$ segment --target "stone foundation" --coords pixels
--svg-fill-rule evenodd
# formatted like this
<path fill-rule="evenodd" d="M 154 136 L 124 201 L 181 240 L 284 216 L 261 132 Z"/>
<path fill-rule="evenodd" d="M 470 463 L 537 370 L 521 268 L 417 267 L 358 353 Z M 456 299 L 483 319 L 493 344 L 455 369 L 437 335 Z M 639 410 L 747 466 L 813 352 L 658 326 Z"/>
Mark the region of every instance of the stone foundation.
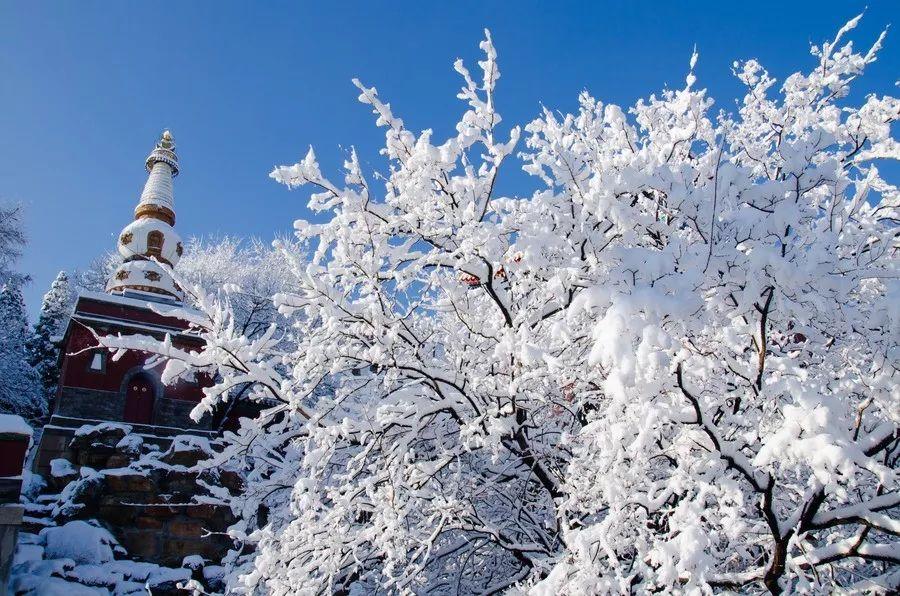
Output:
<path fill-rule="evenodd" d="M 31 470 L 45 477 L 49 477 L 51 460 L 62 458 L 75 462 L 76 456 L 69 446 L 77 431 L 81 426 L 101 424 L 100 420 L 54 415 L 44 428 L 36 456 Z M 140 435 L 145 444 L 158 446 L 162 451 L 168 449 L 174 436 L 189 434 L 209 438 L 216 436 L 213 432 L 200 429 L 185 429 L 173 427 L 129 424 L 133 433 Z M 101 469 L 105 467 L 121 467 L 127 465 L 130 460 L 122 459 L 109 462 L 105 458 L 108 454 L 103 455 L 98 451 L 94 451 L 96 461 L 86 461 L 78 465 L 87 465 L 95 469 Z M 110 447 L 110 454 L 114 451 L 114 447 Z"/>
<path fill-rule="evenodd" d="M 125 396 L 122 391 L 111 391 L 63 386 L 60 390 L 57 409 L 54 414 L 61 417 L 74 417 L 94 420 L 119 421 L 124 420 Z M 182 399 L 173 399 L 162 394 L 154 400 L 153 421 L 154 425 L 182 428 L 195 428 L 206 430 L 210 429 L 211 419 L 208 415 L 195 424 L 190 417 L 190 412 L 197 403 Z"/>
<path fill-rule="evenodd" d="M 235 492 L 240 489 L 241 479 L 233 472 L 200 472 L 191 468 L 210 454 L 203 450 L 208 443 L 205 438 L 190 436 L 168 437 L 144 437 L 128 430 L 127 426 L 104 424 L 89 432 L 47 427 L 44 432 L 39 459 L 34 466 L 47 469 L 48 490 L 61 492 L 52 514 L 53 520 L 58 525 L 74 519 L 96 520 L 116 538 L 132 558 L 169 567 L 180 566 L 185 557 L 197 554 L 210 561 L 219 561 L 234 544 L 224 532 L 235 520 L 228 506 L 196 502 L 195 498 L 208 494 L 197 479 L 218 483 Z M 54 459 L 66 461 L 50 465 Z"/>
<path fill-rule="evenodd" d="M 12 560 L 16 547 L 18 531 L 22 523 L 24 508 L 17 504 L 1 504 L 0 509 L 0 596 L 6 596 L 7 592 L 6 588 L 9 578 Z"/>

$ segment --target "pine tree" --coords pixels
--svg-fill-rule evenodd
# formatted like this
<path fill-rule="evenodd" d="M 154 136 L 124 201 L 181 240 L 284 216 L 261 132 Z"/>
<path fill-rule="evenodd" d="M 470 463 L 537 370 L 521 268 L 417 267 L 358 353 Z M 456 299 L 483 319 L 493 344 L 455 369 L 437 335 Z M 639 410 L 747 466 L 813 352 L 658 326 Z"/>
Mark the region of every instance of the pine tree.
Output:
<path fill-rule="evenodd" d="M 50 288 L 43 298 L 40 313 L 33 333 L 26 343 L 27 361 L 35 370 L 40 380 L 45 398 L 49 398 L 55 393 L 59 376 L 59 342 L 66 326 L 72 301 L 72 291 L 68 275 L 65 271 L 60 271 Z"/>
<path fill-rule="evenodd" d="M 46 413 L 46 401 L 43 397 L 37 372 L 27 361 L 25 348 L 29 333 L 24 301 L 21 289 L 21 281 L 14 277 L 0 288 L 0 413 L 17 414 L 32 420 L 39 418 Z"/>

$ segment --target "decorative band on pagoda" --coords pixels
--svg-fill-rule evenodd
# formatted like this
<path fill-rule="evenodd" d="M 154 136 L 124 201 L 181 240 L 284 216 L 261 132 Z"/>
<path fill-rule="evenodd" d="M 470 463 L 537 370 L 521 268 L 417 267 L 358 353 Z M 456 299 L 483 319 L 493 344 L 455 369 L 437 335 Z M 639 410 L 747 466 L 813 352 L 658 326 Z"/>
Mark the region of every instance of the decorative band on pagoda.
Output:
<path fill-rule="evenodd" d="M 135 208 L 134 215 L 135 219 L 145 218 L 154 218 L 165 222 L 171 226 L 175 226 L 175 213 L 170 209 L 161 205 L 150 203 L 141 203 Z"/>
<path fill-rule="evenodd" d="M 111 286 L 107 288 L 107 292 L 117 292 L 125 290 L 135 290 L 164 296 L 175 299 L 180 301 L 184 298 L 177 293 L 154 286 L 150 286 L 137 284 L 122 284 L 115 286 Z"/>
<path fill-rule="evenodd" d="M 172 170 L 172 176 L 174 177 L 178 175 L 179 171 L 177 157 L 173 151 L 160 147 L 156 147 L 151 153 L 146 160 L 145 165 L 148 172 L 152 170 L 154 163 L 161 162 L 169 165 Z"/>

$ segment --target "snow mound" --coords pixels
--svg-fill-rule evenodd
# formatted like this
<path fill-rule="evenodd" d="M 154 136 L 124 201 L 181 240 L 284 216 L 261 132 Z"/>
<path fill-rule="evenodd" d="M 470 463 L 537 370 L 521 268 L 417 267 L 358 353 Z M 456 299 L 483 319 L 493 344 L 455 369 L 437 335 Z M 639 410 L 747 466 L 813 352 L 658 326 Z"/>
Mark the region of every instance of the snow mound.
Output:
<path fill-rule="evenodd" d="M 78 564 L 95 564 L 106 563 L 113 560 L 113 546 L 118 544 L 109 532 L 80 520 L 67 522 L 64 526 L 41 529 L 40 535 L 45 541 L 45 556 L 50 559 L 70 559 Z"/>
<path fill-rule="evenodd" d="M 129 454 L 139 453 L 143 444 L 143 439 L 140 435 L 134 434 L 127 434 L 116 444 L 116 448 L 121 450 Z"/>
<path fill-rule="evenodd" d="M 193 435 L 177 435 L 173 440 L 170 449 L 173 451 L 196 450 L 201 450 L 211 455 L 215 453 L 212 448 L 210 442 L 207 438 Z"/>
<path fill-rule="evenodd" d="M 65 477 L 74 476 L 78 474 L 77 470 L 74 467 L 68 460 L 61 458 L 51 460 L 50 467 L 51 476 L 56 477 Z"/>
<path fill-rule="evenodd" d="M 19 543 L 15 552 L 12 565 L 16 566 L 31 562 L 37 562 L 43 560 L 44 549 L 41 545 L 37 544 Z"/>
<path fill-rule="evenodd" d="M 190 555 L 183 558 L 182 565 L 183 568 L 192 569 L 202 569 L 205 563 L 205 559 L 199 555 Z"/>
<path fill-rule="evenodd" d="M 151 563 L 123 559 L 127 554 L 107 531 L 79 519 L 58 527 L 46 528 L 38 535 L 25 532 L 21 533 L 11 575 L 10 592 L 19 596 L 86 596 L 109 595 L 121 596 L 172 593 L 176 586 L 190 580 L 193 572 L 191 568 L 170 568 Z M 202 566 L 203 560 L 200 556 L 187 558 Z"/>

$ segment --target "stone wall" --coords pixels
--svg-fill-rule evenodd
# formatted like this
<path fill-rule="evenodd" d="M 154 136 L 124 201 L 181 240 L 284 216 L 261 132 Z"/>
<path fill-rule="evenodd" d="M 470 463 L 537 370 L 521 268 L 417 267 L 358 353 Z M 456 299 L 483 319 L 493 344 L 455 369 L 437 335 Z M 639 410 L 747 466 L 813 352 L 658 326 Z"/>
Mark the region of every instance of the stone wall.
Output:
<path fill-rule="evenodd" d="M 118 392 L 104 391 L 70 387 L 62 387 L 58 399 L 58 405 L 56 413 L 58 415 L 101 420 L 121 420 L 124 412 L 124 396 Z"/>
<path fill-rule="evenodd" d="M 237 493 L 241 487 L 240 477 L 232 472 L 197 471 L 194 464 L 210 455 L 206 438 L 183 435 L 167 439 L 169 444 L 165 450 L 145 442 L 144 437 L 128 432 L 129 426 L 103 423 L 90 430 L 81 429 L 60 451 L 48 480 L 48 491 L 60 493 L 52 514 L 55 523 L 60 524 L 75 519 L 95 519 L 114 536 L 133 558 L 166 566 L 179 566 L 186 556 L 199 555 L 210 561 L 219 561 L 234 544 L 224 531 L 235 521 L 229 507 L 199 502 L 207 492 L 197 480 L 215 483 Z"/>
<path fill-rule="evenodd" d="M 219 561 L 232 546 L 232 540 L 222 534 L 233 521 L 230 511 L 219 506 L 191 504 L 125 504 L 114 501 L 122 495 L 111 490 L 94 517 L 102 521 L 131 556 L 141 560 L 167 566 L 179 566 L 186 556 L 199 555 L 208 561 Z"/>
<path fill-rule="evenodd" d="M 57 398 L 58 404 L 55 415 L 85 419 L 119 421 L 124 420 L 125 398 L 123 392 L 63 386 Z M 191 420 L 189 415 L 196 403 L 187 400 L 170 398 L 163 395 L 154 400 L 153 424 L 157 425 L 181 428 L 189 428 L 210 429 L 211 417 L 207 416 L 197 423 Z"/>
<path fill-rule="evenodd" d="M 49 423 L 44 427 L 36 455 L 33 460 L 32 471 L 46 478 L 50 473 L 50 462 L 55 459 L 64 459 L 74 461 L 78 457 L 70 448 L 70 444 L 75 435 L 82 426 L 101 423 L 99 421 L 53 415 Z M 214 436 L 213 431 L 193 430 L 189 432 L 178 428 L 147 425 L 130 424 L 131 431 L 141 435 L 143 443 L 148 446 L 152 445 L 164 451 L 171 445 L 173 437 L 186 433 L 193 434 L 210 438 Z M 127 465 L 130 460 L 121 458 L 108 465 L 105 460 L 100 461 L 98 465 L 109 467 L 119 467 L 123 465 Z"/>

